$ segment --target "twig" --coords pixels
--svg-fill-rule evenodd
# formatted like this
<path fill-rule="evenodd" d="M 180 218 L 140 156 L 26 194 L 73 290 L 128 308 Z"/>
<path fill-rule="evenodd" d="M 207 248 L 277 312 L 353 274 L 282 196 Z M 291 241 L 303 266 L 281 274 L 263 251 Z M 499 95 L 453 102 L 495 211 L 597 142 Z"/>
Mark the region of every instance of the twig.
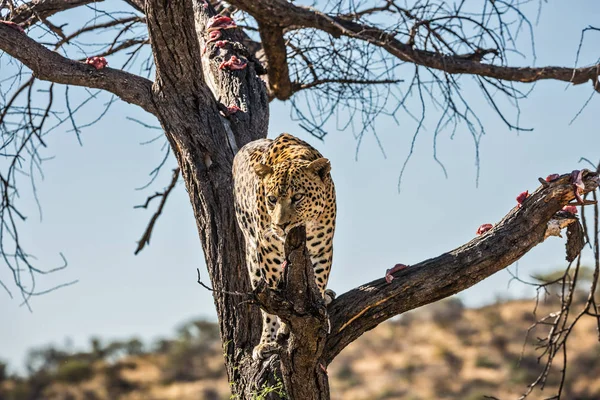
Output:
<path fill-rule="evenodd" d="M 152 200 L 160 196 L 162 199 L 156 211 L 153 215 L 148 224 L 142 236 L 134 253 L 136 255 L 147 245 L 149 244 L 152 233 L 156 222 L 158 218 L 161 214 L 163 210 L 164 206 L 169 195 L 175 186 L 179 177 L 180 169 L 176 167 L 173 171 L 172 179 L 168 187 L 162 192 L 158 192 L 153 195 L 148 197 L 145 204 L 136 206 L 133 208 L 147 208 Z"/>

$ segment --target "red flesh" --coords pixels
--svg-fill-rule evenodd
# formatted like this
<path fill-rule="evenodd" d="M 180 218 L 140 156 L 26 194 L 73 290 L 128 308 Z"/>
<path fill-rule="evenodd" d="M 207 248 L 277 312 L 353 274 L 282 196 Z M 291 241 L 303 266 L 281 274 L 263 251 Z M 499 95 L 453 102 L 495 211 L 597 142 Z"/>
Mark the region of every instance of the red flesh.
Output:
<path fill-rule="evenodd" d="M 516 197 L 516 201 L 518 202 L 518 207 L 522 207 L 521 206 L 523 202 L 529 195 L 528 190 L 521 193 Z"/>
<path fill-rule="evenodd" d="M 385 279 L 388 284 L 392 282 L 394 278 L 392 274 L 398 271 L 408 268 L 408 266 L 404 264 L 396 264 L 393 268 L 386 270 Z"/>
<path fill-rule="evenodd" d="M 487 224 L 483 224 L 478 228 L 476 233 L 477 235 L 481 235 L 485 233 L 493 228 L 493 224 L 485 223 Z"/>
<path fill-rule="evenodd" d="M 85 62 L 87 64 L 92 66 L 96 69 L 99 70 L 105 68 L 108 64 L 108 63 L 104 57 L 99 57 L 96 56 L 92 57 L 88 57 Z"/>

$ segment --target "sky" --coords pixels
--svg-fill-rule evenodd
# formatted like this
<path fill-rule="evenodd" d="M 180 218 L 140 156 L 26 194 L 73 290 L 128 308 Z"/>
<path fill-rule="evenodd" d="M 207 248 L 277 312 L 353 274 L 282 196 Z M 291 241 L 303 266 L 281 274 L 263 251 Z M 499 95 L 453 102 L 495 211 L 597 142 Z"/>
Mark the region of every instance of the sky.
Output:
<path fill-rule="evenodd" d="M 136 256 L 133 251 L 153 211 L 132 208 L 144 202 L 147 196 L 167 185 L 175 162 L 171 156 L 155 185 L 145 190 L 136 190 L 148 181 L 150 171 L 160 162 L 162 139 L 148 145 L 139 144 L 155 137 L 161 131 L 146 129 L 128 117 L 156 125 L 156 120 L 136 107 L 119 102 L 104 119 L 82 131 L 82 146 L 67 126 L 48 136 L 45 155 L 55 157 L 44 164 L 44 180 L 37 183 L 37 194 L 42 205 L 41 219 L 30 189 L 23 189 L 21 207 L 29 217 L 21 232 L 27 249 L 37 257 L 39 266 L 50 268 L 62 264 L 61 253 L 68 259 L 68 269 L 39 279 L 39 290 L 75 280 L 77 284 L 31 299 L 32 312 L 0 290 L 0 358 L 20 369 L 28 349 L 52 343 L 82 349 L 93 335 L 108 340 L 137 336 L 147 342 L 173 334 L 176 325 L 193 318 L 216 319 L 211 293 L 196 284 L 196 267 L 208 278 L 190 204 L 182 182 L 173 191 L 152 235 L 151 245 Z M 534 128 L 532 132 L 517 132 L 508 128 L 465 80 L 464 92 L 473 98 L 487 131 L 480 144 L 480 178 L 476 186 L 475 149 L 470 135 L 463 126 L 452 139 L 448 131 L 438 137 L 438 155 L 448 171 L 448 179 L 432 157 L 434 118 L 427 118 L 404 176 L 402 190 L 398 192 L 398 178 L 414 134 L 414 124 L 404 119 L 379 118 L 376 129 L 387 156 L 383 156 L 373 135 L 366 135 L 357 153 L 357 142 L 349 131 L 338 131 L 333 123 L 325 127 L 328 134 L 323 141 L 310 136 L 290 118 L 290 103 L 276 101 L 271 104 L 270 138 L 287 131 L 309 142 L 330 159 L 337 191 L 338 211 L 333 268 L 328 286 L 339 294 L 382 276 L 395 263 L 413 264 L 449 251 L 471 240 L 480 224 L 499 221 L 515 204 L 515 196 L 526 189 L 533 191 L 539 184 L 536 178 L 582 168 L 580 157 L 600 161 L 600 137 L 597 126 L 599 98 L 594 97 L 584 111 L 571 122 L 591 94 L 591 85 L 570 86 L 561 82 L 539 82 L 527 99 L 521 102 L 521 126 Z M 600 20 L 600 3 L 593 0 L 576 2 L 552 2 L 544 6 L 539 24 L 534 27 L 538 65 L 573 65 L 582 29 Z M 502 298 L 534 296 L 532 288 L 511 281 L 505 269 L 458 295 L 468 306 L 480 306 Z M 521 277 L 565 266 L 563 239 L 550 238 L 522 258 L 517 265 Z M 592 45 L 599 38 L 590 36 L 582 50 L 580 65 L 598 62 Z M 101 101 L 88 107 L 79 114 L 82 122 L 93 120 L 101 107 Z M 6 270 L 0 265 L 0 280 L 11 283 Z M 589 251 L 583 260 L 592 260 Z"/>

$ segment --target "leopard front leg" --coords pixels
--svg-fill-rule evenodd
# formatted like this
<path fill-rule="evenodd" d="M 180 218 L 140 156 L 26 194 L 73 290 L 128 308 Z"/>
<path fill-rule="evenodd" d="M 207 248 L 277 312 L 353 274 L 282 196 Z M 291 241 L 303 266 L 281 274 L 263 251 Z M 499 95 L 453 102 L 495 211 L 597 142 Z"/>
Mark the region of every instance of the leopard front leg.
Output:
<path fill-rule="evenodd" d="M 325 226 L 320 226 L 311 231 L 307 238 L 307 245 L 313 268 L 315 275 L 315 281 L 320 292 L 324 300 L 326 305 L 332 302 L 336 295 L 334 291 L 326 288 L 331 270 L 333 250 L 332 248 L 333 228 Z"/>
<path fill-rule="evenodd" d="M 278 346 L 276 342 L 277 334 L 280 328 L 278 317 L 274 315 L 266 313 L 265 311 L 261 310 L 262 318 L 262 331 L 260 341 L 258 345 L 254 347 L 252 354 L 253 360 L 263 360 L 270 354 L 276 351 Z"/>
<path fill-rule="evenodd" d="M 265 246 L 259 246 L 252 258 L 248 263 L 250 267 L 251 281 L 253 289 L 257 286 L 260 280 L 264 279 L 270 288 L 276 289 L 281 273 L 281 260 L 269 253 L 270 245 Z M 262 329 L 260 341 L 258 345 L 254 347 L 252 354 L 253 360 L 259 360 L 264 359 L 271 353 L 277 350 L 277 346 L 276 339 L 281 327 L 281 323 L 278 317 L 261 310 L 262 318 Z"/>

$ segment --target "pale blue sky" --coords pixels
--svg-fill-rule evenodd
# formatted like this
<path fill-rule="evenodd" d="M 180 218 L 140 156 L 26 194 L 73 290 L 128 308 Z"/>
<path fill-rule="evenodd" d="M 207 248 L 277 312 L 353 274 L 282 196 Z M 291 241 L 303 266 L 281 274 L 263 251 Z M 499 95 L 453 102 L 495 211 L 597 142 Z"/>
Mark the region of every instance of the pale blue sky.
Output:
<path fill-rule="evenodd" d="M 194 220 L 183 184 L 178 185 L 170 199 L 152 237 L 151 246 L 135 257 L 133 250 L 152 212 L 132 209 L 153 192 L 133 190 L 147 182 L 148 174 L 161 159 L 160 142 L 145 147 L 138 144 L 157 135 L 126 119 L 127 115 L 154 124 L 154 119 L 135 107 L 119 102 L 103 120 L 82 132 L 83 147 L 66 127 L 49 136 L 46 155 L 56 157 L 44 165 L 45 181 L 38 183 L 38 195 L 43 206 L 43 221 L 39 217 L 30 191 L 24 189 L 22 208 L 31 217 L 21 232 L 28 250 L 38 257 L 40 265 L 51 267 L 61 264 L 60 251 L 70 262 L 66 270 L 39 280 L 40 289 L 77 279 L 77 284 L 31 300 L 33 313 L 0 291 L 0 357 L 15 366 L 22 363 L 27 349 L 49 343 L 63 344 L 68 337 L 77 346 L 86 346 L 91 335 L 109 339 L 137 335 L 146 340 L 171 334 L 176 324 L 193 317 L 216 318 L 210 293 L 196 284 L 196 267 L 205 268 Z M 397 190 L 397 180 L 414 132 L 414 124 L 404 117 L 397 126 L 391 119 L 380 118 L 376 129 L 388 155 L 383 158 L 373 137 L 367 135 L 355 160 L 356 141 L 350 132 L 339 132 L 330 124 L 324 143 L 311 137 L 290 120 L 289 103 L 272 102 L 270 138 L 286 130 L 308 141 L 331 160 L 337 192 L 339 210 L 330 287 L 340 293 L 384 275 L 386 269 L 398 262 L 412 264 L 452 249 L 470 240 L 481 223 L 498 221 L 514 206 L 517 193 L 537 188 L 537 177 L 584 167 L 577 162 L 582 155 L 596 162 L 600 159 L 600 139 L 597 125 L 599 99 L 594 97 L 586 109 L 572 124 L 568 124 L 592 92 L 589 84 L 573 87 L 557 82 L 541 82 L 521 105 L 521 126 L 534 128 L 534 132 L 511 132 L 464 79 L 464 92 L 473 99 L 487 130 L 480 147 L 481 167 L 479 188 L 475 184 L 474 149 L 470 135 L 462 126 L 452 141 L 446 132 L 438 138 L 438 154 L 450 174 L 447 180 L 432 157 L 432 133 L 436 115 L 428 116 L 405 176 L 401 194 Z M 600 20 L 600 2 L 590 0 L 575 2 L 550 2 L 543 10 L 539 26 L 535 26 L 538 65 L 573 65 L 581 29 Z M 469 306 L 492 302 L 496 296 L 532 296 L 531 289 L 514 283 L 508 290 L 509 273 L 502 271 L 459 295 Z M 549 270 L 564 265 L 564 241 L 553 237 L 525 256 L 518 265 L 524 277 L 535 271 Z M 584 45 L 580 66 L 598 61 L 593 47 L 599 33 Z M 166 167 L 153 191 L 169 181 L 170 169 Z M 94 106 L 82 112 L 82 122 L 95 118 Z M 7 271 L 0 267 L 0 280 L 11 283 Z"/>

